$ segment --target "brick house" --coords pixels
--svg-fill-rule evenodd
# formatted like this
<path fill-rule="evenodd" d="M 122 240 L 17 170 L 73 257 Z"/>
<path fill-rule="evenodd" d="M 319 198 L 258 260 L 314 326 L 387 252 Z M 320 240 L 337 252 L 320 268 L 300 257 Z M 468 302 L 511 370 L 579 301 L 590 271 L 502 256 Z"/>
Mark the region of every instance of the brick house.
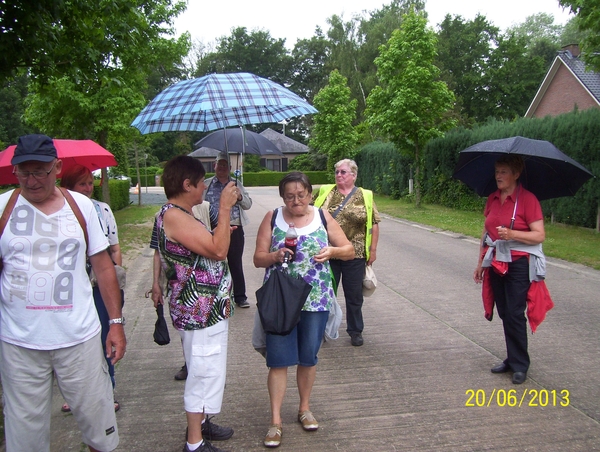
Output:
<path fill-rule="evenodd" d="M 527 118 L 541 118 L 547 116 L 555 116 L 572 111 L 576 108 L 581 111 L 593 108 L 600 108 L 600 73 L 586 70 L 585 63 L 579 58 L 580 52 L 578 45 L 573 45 L 563 48 L 558 54 L 545 77 L 537 93 L 525 114 Z"/>

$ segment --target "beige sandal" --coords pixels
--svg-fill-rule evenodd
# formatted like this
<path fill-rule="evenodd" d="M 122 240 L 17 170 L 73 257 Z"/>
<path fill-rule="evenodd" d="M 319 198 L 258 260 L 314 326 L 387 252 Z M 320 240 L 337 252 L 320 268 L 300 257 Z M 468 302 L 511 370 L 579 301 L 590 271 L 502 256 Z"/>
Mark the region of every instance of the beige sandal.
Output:
<path fill-rule="evenodd" d="M 273 424 L 269 429 L 266 436 L 264 440 L 264 445 L 267 447 L 277 447 L 281 444 L 282 432 L 282 425 Z"/>

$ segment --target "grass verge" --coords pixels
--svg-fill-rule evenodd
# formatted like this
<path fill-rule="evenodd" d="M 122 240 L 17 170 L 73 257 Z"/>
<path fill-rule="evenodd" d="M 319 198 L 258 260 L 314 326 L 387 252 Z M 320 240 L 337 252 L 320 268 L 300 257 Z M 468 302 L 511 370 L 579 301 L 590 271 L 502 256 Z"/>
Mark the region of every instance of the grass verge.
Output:
<path fill-rule="evenodd" d="M 375 196 L 375 201 L 380 212 L 396 217 L 473 237 L 480 238 L 483 228 L 484 218 L 482 212 L 470 212 L 460 211 L 436 205 L 424 205 L 418 208 L 411 202 L 404 200 L 392 200 L 387 197 Z M 588 266 L 600 271 L 600 235 L 595 230 L 559 224 L 553 224 L 545 223 L 546 239 L 543 245 L 545 255 Z"/>
<path fill-rule="evenodd" d="M 124 209 L 114 212 L 118 228 L 119 240 L 124 261 L 128 261 L 132 254 L 149 245 L 153 224 L 155 214 L 158 212 L 161 206 L 155 205 L 145 205 L 141 206 L 130 206 Z"/>

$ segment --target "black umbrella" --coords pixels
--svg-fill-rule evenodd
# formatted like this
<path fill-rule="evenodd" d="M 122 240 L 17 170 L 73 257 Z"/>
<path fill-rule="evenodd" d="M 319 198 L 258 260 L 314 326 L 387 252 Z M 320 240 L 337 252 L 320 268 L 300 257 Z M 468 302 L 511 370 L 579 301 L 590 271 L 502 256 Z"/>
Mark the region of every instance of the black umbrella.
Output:
<path fill-rule="evenodd" d="M 290 333 L 299 322 L 302 308 L 311 290 L 311 285 L 306 282 L 301 278 L 294 277 L 276 268 L 271 273 L 269 277 L 262 287 L 256 291 L 257 305 L 260 318 L 263 328 L 266 333 L 281 335 L 286 335 Z"/>
<path fill-rule="evenodd" d="M 210 148 L 229 153 L 240 153 L 260 155 L 283 155 L 280 149 L 269 140 L 260 134 L 239 128 L 227 129 L 213 132 L 195 143 L 196 148 L 203 147 Z"/>
<path fill-rule="evenodd" d="M 453 177 L 463 182 L 482 196 L 487 196 L 498 189 L 495 178 L 495 161 L 504 154 L 516 154 L 521 156 L 525 164 L 525 169 L 519 179 L 523 186 L 536 195 L 539 200 L 549 199 L 566 196 L 573 196 L 582 185 L 593 176 L 586 168 L 562 152 L 558 148 L 548 141 L 536 140 L 518 136 L 509 138 L 480 142 L 460 152 L 459 159 L 454 172 Z"/>
<path fill-rule="evenodd" d="M 154 340 L 158 345 L 166 345 L 170 343 L 170 339 L 167 325 L 163 313 L 163 305 L 159 303 L 156 309 L 157 315 L 157 319 L 155 325 L 155 329 L 153 334 Z"/>

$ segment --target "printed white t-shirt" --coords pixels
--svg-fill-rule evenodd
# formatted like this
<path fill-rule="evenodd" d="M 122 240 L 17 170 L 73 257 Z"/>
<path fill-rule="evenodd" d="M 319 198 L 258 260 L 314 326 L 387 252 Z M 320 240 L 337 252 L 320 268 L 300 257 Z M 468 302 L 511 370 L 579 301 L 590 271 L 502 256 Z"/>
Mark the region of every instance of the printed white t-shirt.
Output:
<path fill-rule="evenodd" d="M 86 270 L 86 244 L 82 229 L 66 199 L 62 209 L 50 215 L 46 215 L 27 201 L 23 196 L 19 197 L 0 240 L 0 252 L 4 266 L 0 279 L 0 340 L 30 349 L 49 350 L 68 347 L 81 343 L 99 333 L 100 325 L 93 299 L 92 290 Z M 89 241 L 88 255 L 93 255 L 108 248 L 108 241 L 101 228 L 95 208 L 90 199 L 79 193 L 71 192 L 84 217 L 87 226 Z M 4 210 L 12 191 L 0 195 L 0 213 Z"/>
<path fill-rule="evenodd" d="M 115 218 L 113 213 L 108 204 L 97 200 L 92 200 L 95 206 L 102 229 L 108 240 L 111 246 L 119 244 L 117 226 Z"/>

